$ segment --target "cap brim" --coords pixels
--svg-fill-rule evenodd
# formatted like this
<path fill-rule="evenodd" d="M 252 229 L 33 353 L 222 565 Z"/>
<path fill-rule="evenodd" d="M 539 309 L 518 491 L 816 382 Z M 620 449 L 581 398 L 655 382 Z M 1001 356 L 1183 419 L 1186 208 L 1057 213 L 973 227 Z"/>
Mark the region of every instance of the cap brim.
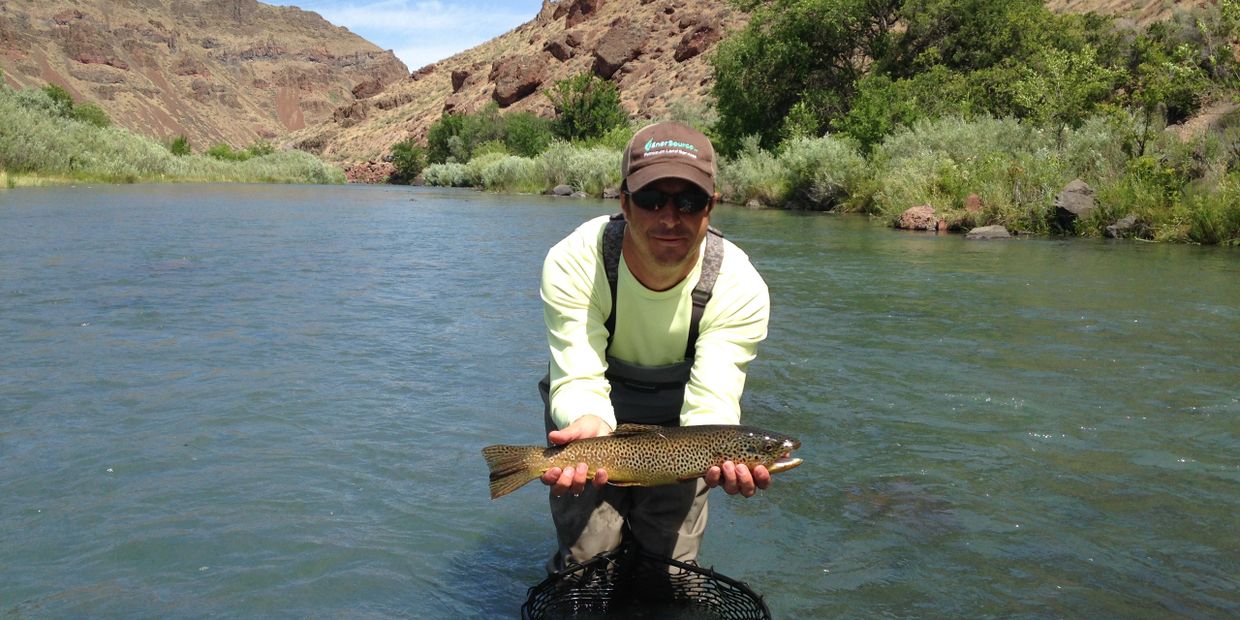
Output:
<path fill-rule="evenodd" d="M 648 165 L 630 174 L 626 179 L 627 191 L 638 191 L 653 182 L 663 179 L 680 179 L 696 185 L 709 194 L 714 194 L 714 182 L 711 176 L 692 166 L 677 162 L 671 161 Z"/>

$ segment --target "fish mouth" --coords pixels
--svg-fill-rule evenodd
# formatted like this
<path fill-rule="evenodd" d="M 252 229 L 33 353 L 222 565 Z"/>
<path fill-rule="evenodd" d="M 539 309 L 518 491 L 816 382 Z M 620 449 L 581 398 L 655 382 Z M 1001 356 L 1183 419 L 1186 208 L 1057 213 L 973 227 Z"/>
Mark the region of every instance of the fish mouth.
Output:
<path fill-rule="evenodd" d="M 803 463 L 802 459 L 791 456 L 791 451 L 783 455 L 767 468 L 770 473 L 777 473 L 789 470 L 795 468 Z"/>

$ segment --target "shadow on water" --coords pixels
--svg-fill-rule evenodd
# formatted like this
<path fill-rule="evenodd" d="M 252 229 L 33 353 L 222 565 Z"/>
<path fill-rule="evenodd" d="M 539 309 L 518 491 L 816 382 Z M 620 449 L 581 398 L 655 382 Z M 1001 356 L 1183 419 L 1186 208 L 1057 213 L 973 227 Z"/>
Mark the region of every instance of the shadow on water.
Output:
<path fill-rule="evenodd" d="M 446 609 L 457 617 L 502 618 L 519 617 L 521 605 L 525 602 L 528 590 L 546 578 L 544 563 L 554 546 L 554 535 L 543 499 L 543 512 L 528 510 L 514 522 L 506 516 L 513 514 L 513 510 L 497 510 L 485 533 L 481 534 L 475 546 L 446 554 L 446 572 L 451 594 L 441 601 Z M 538 496 L 546 493 L 539 489 Z"/>

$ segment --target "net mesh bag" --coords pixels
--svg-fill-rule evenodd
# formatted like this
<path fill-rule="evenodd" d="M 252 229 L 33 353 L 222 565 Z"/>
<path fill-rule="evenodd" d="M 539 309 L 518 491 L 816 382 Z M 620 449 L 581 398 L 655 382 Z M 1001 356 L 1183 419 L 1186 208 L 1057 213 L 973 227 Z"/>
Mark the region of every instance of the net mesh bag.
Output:
<path fill-rule="evenodd" d="M 527 599 L 522 608 L 522 619 L 537 620 L 621 617 L 630 618 L 725 619 L 770 619 L 771 615 L 763 599 L 745 584 L 693 563 L 685 563 L 644 551 L 631 544 L 626 544 L 619 549 L 601 554 L 581 564 L 574 564 L 550 576 L 529 590 Z"/>

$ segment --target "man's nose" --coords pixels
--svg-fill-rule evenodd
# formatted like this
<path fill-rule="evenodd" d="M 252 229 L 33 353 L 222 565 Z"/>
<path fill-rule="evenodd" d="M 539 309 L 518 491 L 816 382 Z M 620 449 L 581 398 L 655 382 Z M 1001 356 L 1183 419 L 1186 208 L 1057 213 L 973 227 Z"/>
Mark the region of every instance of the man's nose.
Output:
<path fill-rule="evenodd" d="M 656 212 L 662 222 L 669 224 L 675 224 L 679 222 L 681 214 L 675 203 L 675 195 L 668 195 L 664 203 Z"/>

